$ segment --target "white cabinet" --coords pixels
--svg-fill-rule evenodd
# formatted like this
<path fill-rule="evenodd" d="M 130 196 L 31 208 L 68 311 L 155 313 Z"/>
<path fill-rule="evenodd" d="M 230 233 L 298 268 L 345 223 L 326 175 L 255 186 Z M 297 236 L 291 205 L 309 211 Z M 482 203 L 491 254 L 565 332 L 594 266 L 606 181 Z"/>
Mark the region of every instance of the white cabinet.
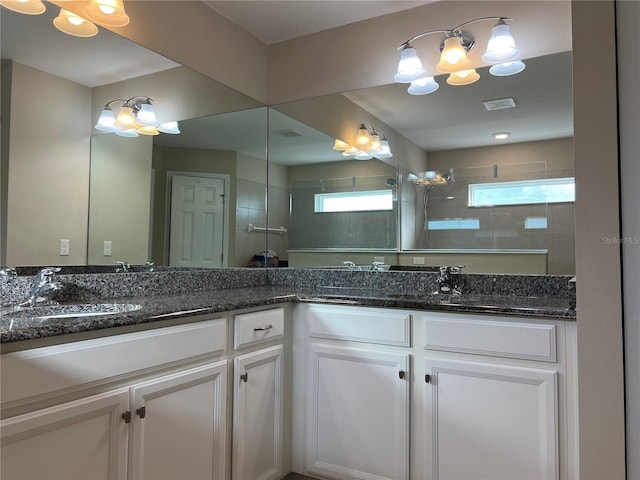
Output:
<path fill-rule="evenodd" d="M 226 476 L 225 460 L 226 454 L 226 360 L 154 379 L 131 387 L 131 422 L 129 479 L 179 479 L 224 480 Z"/>
<path fill-rule="evenodd" d="M 409 355 L 357 348 L 317 344 L 310 344 L 309 349 L 309 368 L 308 379 L 306 463 L 308 472 L 342 480 L 368 478 L 399 480 L 408 478 L 409 452 L 408 440 L 409 400 Z"/>
<path fill-rule="evenodd" d="M 120 389 L 114 391 L 89 397 L 4 420 L 2 424 L 2 445 L 1 478 L 5 480 L 22 479 L 29 480 L 57 478 L 82 480 L 93 479 L 118 480 L 126 477 L 127 446 L 128 426 L 120 416 L 129 409 L 129 389 Z"/>
<path fill-rule="evenodd" d="M 449 361 L 428 357 L 424 362 L 425 379 L 424 388 L 425 429 L 426 435 L 424 450 L 417 453 L 424 463 L 425 479 L 467 479 L 471 480 L 518 479 L 553 479 L 558 477 L 557 446 L 558 425 L 556 371 L 550 370 L 490 364 L 476 361 Z"/>
<path fill-rule="evenodd" d="M 3 387 L 12 387 L 8 396 L 3 396 L 4 419 L 0 422 L 2 441 L 2 479 L 49 479 L 177 479 L 227 480 L 227 361 L 224 356 L 227 342 L 226 317 L 197 323 L 9 353 L 2 356 Z M 28 409 L 27 413 L 6 415 L 20 409 Z"/>
<path fill-rule="evenodd" d="M 239 356 L 234 358 L 234 392 L 232 477 L 236 480 L 274 480 L 283 477 L 283 436 L 283 345 L 278 345 Z"/>
<path fill-rule="evenodd" d="M 306 386 L 303 418 L 304 426 L 304 473 L 343 480 L 354 479 L 400 480 L 409 478 L 410 353 L 410 316 L 405 312 L 366 308 L 312 305 L 307 309 L 304 321 L 303 348 L 306 352 L 306 371 L 294 374 L 294 378 L 306 378 Z"/>

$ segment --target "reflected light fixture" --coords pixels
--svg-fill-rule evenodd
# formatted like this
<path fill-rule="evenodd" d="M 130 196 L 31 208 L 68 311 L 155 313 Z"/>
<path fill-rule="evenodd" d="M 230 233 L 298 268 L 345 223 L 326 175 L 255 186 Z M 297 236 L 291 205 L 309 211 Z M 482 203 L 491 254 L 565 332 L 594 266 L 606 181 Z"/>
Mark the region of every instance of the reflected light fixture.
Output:
<path fill-rule="evenodd" d="M 90 37 L 95 36 L 98 32 L 96 25 L 90 22 L 70 11 L 61 8 L 58 16 L 53 21 L 54 26 L 59 30 L 70 35 L 80 37 Z"/>
<path fill-rule="evenodd" d="M 466 22 L 451 29 L 428 31 L 415 35 L 398 47 L 401 57 L 398 66 L 398 70 L 394 78 L 397 83 L 409 83 L 408 92 L 414 95 L 422 95 L 435 92 L 439 86 L 435 79 L 423 66 L 412 43 L 422 37 L 433 34 L 440 34 L 445 35 L 440 44 L 440 59 L 435 68 L 439 73 L 448 73 L 447 83 L 455 86 L 472 84 L 480 78 L 467 54 L 475 45 L 475 40 L 472 34 L 462 29 L 467 26 L 474 23 L 489 20 L 497 20 L 488 43 L 487 48 L 482 58 L 485 62 L 491 64 L 490 73 L 496 76 L 504 76 L 516 74 L 522 71 L 525 67 L 524 63 L 518 59 L 520 52 L 516 45 L 506 21 L 513 20 L 506 17 L 483 17 Z"/>
<path fill-rule="evenodd" d="M 91 0 L 85 8 L 85 14 L 91 21 L 105 26 L 114 27 L 122 27 L 128 25 L 130 21 L 129 16 L 125 12 L 123 0 Z"/>
<path fill-rule="evenodd" d="M 362 123 L 359 127 L 353 145 L 338 139 L 334 140 L 333 150 L 341 151 L 343 156 L 352 156 L 358 160 L 368 160 L 374 157 L 381 159 L 393 157 L 388 140 L 383 132 L 374 128 L 370 124 Z"/>
<path fill-rule="evenodd" d="M 507 139 L 510 135 L 510 133 L 508 132 L 498 132 L 491 135 L 497 140 L 502 140 Z"/>
<path fill-rule="evenodd" d="M 156 115 L 152 103 L 152 99 L 144 96 L 136 96 L 126 100 L 118 99 L 111 100 L 104 105 L 97 122 L 94 128 L 103 132 L 112 133 L 126 137 L 136 137 L 139 135 L 159 135 L 159 133 L 176 134 L 180 133 L 177 121 L 172 121 L 158 124 L 156 120 Z M 118 115 L 116 116 L 110 106 L 116 102 L 122 102 Z"/>
<path fill-rule="evenodd" d="M 0 5 L 10 10 L 20 13 L 30 15 L 37 15 L 41 14 L 45 12 L 46 8 L 44 4 L 41 0 L 0 0 Z"/>

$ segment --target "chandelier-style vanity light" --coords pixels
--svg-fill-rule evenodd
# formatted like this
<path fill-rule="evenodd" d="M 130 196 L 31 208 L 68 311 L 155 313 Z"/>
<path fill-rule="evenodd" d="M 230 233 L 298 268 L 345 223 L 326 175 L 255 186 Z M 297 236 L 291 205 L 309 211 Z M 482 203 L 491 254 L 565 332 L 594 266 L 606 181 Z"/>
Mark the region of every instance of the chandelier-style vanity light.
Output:
<path fill-rule="evenodd" d="M 82 16 L 60 7 L 60 13 L 53 21 L 54 26 L 59 30 L 69 35 L 81 37 L 92 37 L 98 33 L 97 24 L 109 27 L 124 27 L 131 21 L 125 11 L 123 0 L 90 0 L 84 11 Z M 24 14 L 37 15 L 44 13 L 46 8 L 42 0 L 0 0 L 0 5 L 13 11 Z"/>
<path fill-rule="evenodd" d="M 412 43 L 421 37 L 433 34 L 445 34 L 440 46 L 440 60 L 434 68 L 440 73 L 450 73 L 446 83 L 457 86 L 466 85 L 476 82 L 480 77 L 466 54 L 475 46 L 475 38 L 469 33 L 462 30 L 463 27 L 476 22 L 488 20 L 497 20 L 497 24 L 493 27 L 491 37 L 488 43 L 486 52 L 482 57 L 483 61 L 492 65 L 489 71 L 492 75 L 499 76 L 513 75 L 520 72 L 525 68 L 525 64 L 518 59 L 520 53 L 510 32 L 509 27 L 505 22 L 513 20 L 505 17 L 483 17 L 466 22 L 449 30 L 435 30 L 425 32 L 415 35 L 398 47 L 401 56 L 395 77 L 395 81 L 401 83 L 409 83 L 408 92 L 414 95 L 422 95 L 434 92 L 440 87 L 433 77 L 423 66 Z"/>
<path fill-rule="evenodd" d="M 104 105 L 98 120 L 95 126 L 96 129 L 104 132 L 115 133 L 120 136 L 127 137 L 136 137 L 139 135 L 159 135 L 159 133 L 176 134 L 180 133 L 177 121 L 165 122 L 161 124 L 157 124 L 156 117 L 151 98 L 143 96 L 136 96 L 126 100 L 118 99 L 111 100 Z M 110 106 L 116 102 L 123 102 L 117 117 Z"/>
<path fill-rule="evenodd" d="M 377 130 L 368 124 L 362 123 L 359 127 L 358 132 L 352 145 L 336 138 L 332 150 L 341 151 L 344 156 L 352 156 L 358 160 L 368 160 L 374 157 L 381 159 L 384 158 L 389 158 L 393 156 L 388 140 L 385 135 L 381 130 Z"/>

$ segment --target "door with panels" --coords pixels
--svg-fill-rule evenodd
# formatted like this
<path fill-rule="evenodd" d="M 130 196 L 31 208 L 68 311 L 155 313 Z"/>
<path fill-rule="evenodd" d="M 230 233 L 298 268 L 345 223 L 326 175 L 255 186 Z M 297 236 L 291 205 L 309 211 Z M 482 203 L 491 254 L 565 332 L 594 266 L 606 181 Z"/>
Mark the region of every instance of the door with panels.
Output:
<path fill-rule="evenodd" d="M 410 345 L 409 327 L 410 317 L 406 313 L 367 308 L 314 306 L 309 307 L 308 319 L 309 323 L 308 366 L 306 413 L 305 469 L 308 474 L 344 480 L 368 478 L 398 480 L 409 478 L 409 426 L 410 356 L 406 349 L 394 347 Z"/>

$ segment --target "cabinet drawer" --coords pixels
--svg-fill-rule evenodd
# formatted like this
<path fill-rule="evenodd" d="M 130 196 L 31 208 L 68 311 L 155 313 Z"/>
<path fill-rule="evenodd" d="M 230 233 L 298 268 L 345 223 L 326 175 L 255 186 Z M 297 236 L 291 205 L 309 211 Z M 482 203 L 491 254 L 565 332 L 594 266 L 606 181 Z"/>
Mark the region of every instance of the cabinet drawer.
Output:
<path fill-rule="evenodd" d="M 234 348 L 237 349 L 283 336 L 284 326 L 284 308 L 269 310 L 236 315 L 234 318 Z"/>
<path fill-rule="evenodd" d="M 424 315 L 425 325 L 424 349 L 466 353 L 552 362 L 556 362 L 556 327 L 552 325 L 543 325 L 535 324 L 485 320 L 486 317 L 472 317 L 468 319 L 454 318 L 430 318 Z"/>
<path fill-rule="evenodd" d="M 411 316 L 405 312 L 371 308 L 335 306 L 311 305 L 308 311 L 309 335 L 312 337 L 401 346 L 411 346 L 410 327 Z"/>

